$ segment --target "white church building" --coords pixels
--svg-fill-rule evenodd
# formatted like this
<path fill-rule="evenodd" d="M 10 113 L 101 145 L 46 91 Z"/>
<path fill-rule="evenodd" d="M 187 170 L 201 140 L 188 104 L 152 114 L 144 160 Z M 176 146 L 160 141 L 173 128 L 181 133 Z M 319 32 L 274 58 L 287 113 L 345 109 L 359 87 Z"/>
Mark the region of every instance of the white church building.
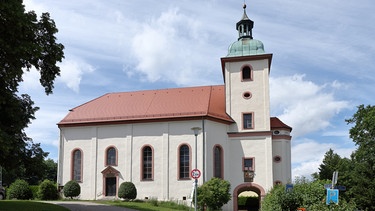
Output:
<path fill-rule="evenodd" d="M 270 117 L 269 78 L 272 54 L 265 52 L 261 41 L 252 38 L 253 21 L 249 19 L 244 6 L 243 18 L 235 25 L 239 35 L 238 40 L 230 45 L 227 56 L 221 58 L 222 71 L 224 80 L 224 85 L 205 86 L 115 93 L 109 93 L 73 108 L 58 124 L 60 135 L 58 167 L 58 183 L 60 187 L 72 180 L 78 181 L 81 187 L 80 199 L 94 200 L 117 197 L 119 185 L 127 180 L 134 183 L 137 189 L 139 199 L 178 200 L 190 200 L 194 180 L 191 175 L 191 171 L 196 168 L 202 173 L 198 180 L 199 186 L 216 176 L 230 182 L 232 199 L 224 206 L 222 210 L 238 210 L 238 194 L 249 191 L 254 192 L 261 200 L 275 184 L 284 184 L 291 181 L 291 128 L 276 117 Z M 193 128 L 200 128 L 195 135 Z"/>

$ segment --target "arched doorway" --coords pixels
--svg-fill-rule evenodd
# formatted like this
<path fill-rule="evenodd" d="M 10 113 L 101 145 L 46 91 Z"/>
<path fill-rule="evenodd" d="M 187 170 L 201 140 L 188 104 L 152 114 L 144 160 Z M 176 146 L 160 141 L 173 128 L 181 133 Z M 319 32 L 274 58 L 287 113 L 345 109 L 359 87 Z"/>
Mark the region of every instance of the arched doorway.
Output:
<path fill-rule="evenodd" d="M 246 208 L 241 207 L 241 210 L 245 209 L 246 210 L 258 210 L 260 207 L 261 202 L 265 195 L 265 192 L 263 188 L 259 185 L 255 183 L 250 182 L 248 183 L 244 183 L 239 185 L 234 189 L 233 194 L 233 209 L 234 211 L 238 211 L 239 209 L 239 200 L 238 202 L 239 196 L 242 192 L 243 194 L 241 195 L 248 195 L 251 197 L 257 197 L 258 204 L 254 206 L 244 207 Z M 253 200 L 255 199 L 251 199 L 249 200 Z"/>
<path fill-rule="evenodd" d="M 103 193 L 104 197 L 117 197 L 118 191 L 118 181 L 119 171 L 110 166 L 109 166 L 101 172 L 103 175 Z"/>

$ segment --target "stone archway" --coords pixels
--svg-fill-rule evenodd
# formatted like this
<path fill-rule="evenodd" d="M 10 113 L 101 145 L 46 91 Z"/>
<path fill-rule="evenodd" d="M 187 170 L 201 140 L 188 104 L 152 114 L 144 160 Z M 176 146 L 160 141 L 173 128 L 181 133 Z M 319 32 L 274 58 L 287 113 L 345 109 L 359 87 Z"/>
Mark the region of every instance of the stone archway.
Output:
<path fill-rule="evenodd" d="M 259 199 L 259 207 L 260 209 L 260 204 L 263 199 L 265 196 L 265 191 L 262 186 L 259 185 L 255 183 L 250 182 L 248 183 L 244 183 L 239 185 L 234 189 L 233 194 L 233 211 L 237 211 L 238 209 L 238 195 L 243 192 L 247 191 L 251 191 L 256 193 L 258 195 Z"/>

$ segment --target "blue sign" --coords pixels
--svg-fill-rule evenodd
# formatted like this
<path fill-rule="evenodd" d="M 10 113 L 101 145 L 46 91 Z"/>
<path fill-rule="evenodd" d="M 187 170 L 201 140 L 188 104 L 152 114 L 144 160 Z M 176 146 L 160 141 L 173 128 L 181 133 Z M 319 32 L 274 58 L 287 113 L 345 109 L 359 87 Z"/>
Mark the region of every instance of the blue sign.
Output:
<path fill-rule="evenodd" d="M 338 204 L 339 198 L 339 190 L 337 189 L 327 189 L 327 191 L 326 204 L 328 205 L 332 203 Z"/>
<path fill-rule="evenodd" d="M 286 192 L 290 192 L 293 191 L 293 184 L 286 184 Z"/>

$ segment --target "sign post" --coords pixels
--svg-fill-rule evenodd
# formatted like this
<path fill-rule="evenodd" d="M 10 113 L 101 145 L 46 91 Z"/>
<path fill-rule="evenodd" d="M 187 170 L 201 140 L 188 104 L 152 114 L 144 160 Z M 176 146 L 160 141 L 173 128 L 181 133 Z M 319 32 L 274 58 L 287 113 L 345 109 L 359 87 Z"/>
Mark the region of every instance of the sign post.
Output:
<path fill-rule="evenodd" d="M 191 172 L 191 176 L 194 180 L 195 178 L 195 184 L 194 189 L 195 195 L 194 193 L 195 197 L 194 195 L 195 205 L 195 210 L 197 210 L 197 193 L 198 179 L 201 175 L 201 173 L 199 169 L 193 169 Z"/>

